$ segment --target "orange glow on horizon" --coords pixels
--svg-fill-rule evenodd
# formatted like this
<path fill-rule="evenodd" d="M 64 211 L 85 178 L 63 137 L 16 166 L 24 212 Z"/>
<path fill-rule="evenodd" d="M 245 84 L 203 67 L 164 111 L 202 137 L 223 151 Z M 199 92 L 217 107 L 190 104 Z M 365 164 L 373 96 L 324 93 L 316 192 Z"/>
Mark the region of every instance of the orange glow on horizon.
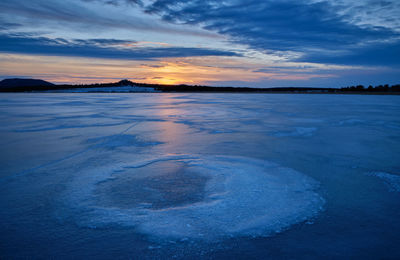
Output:
<path fill-rule="evenodd" d="M 119 60 L 86 58 L 30 55 L 4 54 L 0 54 L 0 75 L 11 75 L 37 78 L 60 84 L 82 84 L 114 82 L 124 79 L 128 79 L 135 82 L 174 85 L 174 84 L 205 85 L 212 83 L 217 84 L 224 81 L 255 82 L 263 80 L 307 80 L 311 78 L 322 77 L 335 77 L 330 74 L 302 73 L 300 71 L 291 72 L 285 71 L 263 72 L 257 69 L 263 65 L 257 64 L 253 64 L 244 58 L 224 57 L 202 57 L 168 58 L 156 60 Z"/>

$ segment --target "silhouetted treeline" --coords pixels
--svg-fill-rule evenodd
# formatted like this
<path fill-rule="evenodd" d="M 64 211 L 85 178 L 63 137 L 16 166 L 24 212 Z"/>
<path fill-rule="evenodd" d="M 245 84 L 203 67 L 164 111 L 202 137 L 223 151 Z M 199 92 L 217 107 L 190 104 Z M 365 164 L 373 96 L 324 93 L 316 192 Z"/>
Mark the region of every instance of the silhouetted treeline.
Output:
<path fill-rule="evenodd" d="M 364 85 L 350 86 L 341 88 L 340 90 L 346 92 L 400 92 L 400 86 L 399 84 L 390 86 L 387 84 L 383 85 L 379 85 L 374 87 L 375 86 L 369 85 L 368 87 L 362 86 Z"/>
<path fill-rule="evenodd" d="M 154 89 L 164 92 L 231 92 L 235 93 L 236 92 L 241 93 L 239 92 L 254 93 L 272 93 L 277 92 L 282 93 L 280 92 L 287 93 L 298 93 L 305 92 L 303 93 L 321 92 L 319 93 L 325 92 L 329 92 L 335 89 L 321 88 L 298 88 L 292 87 L 270 88 L 260 88 L 238 87 L 213 87 L 209 86 L 189 85 L 160 85 Z"/>
<path fill-rule="evenodd" d="M 71 84 L 56 85 L 41 80 L 23 79 L 8 79 L 0 82 L 0 92 L 21 92 L 44 91 L 59 91 L 71 89 L 100 88 L 104 87 L 105 88 L 125 86 L 130 86 L 152 88 L 158 91 L 165 92 L 220 92 L 243 93 L 320 93 L 343 94 L 361 94 L 365 93 L 378 94 L 400 94 L 400 85 L 388 85 L 370 86 L 366 87 L 362 85 L 344 87 L 340 88 L 318 88 L 296 87 L 261 88 L 235 87 L 217 87 L 198 85 L 187 85 L 183 84 L 177 85 L 150 84 L 146 83 L 138 83 L 127 80 L 122 80 L 118 82 L 112 83 L 80 84 L 70 85 Z"/>
<path fill-rule="evenodd" d="M 265 93 L 339 93 L 383 93 L 400 92 L 400 85 L 395 85 L 389 86 L 387 83 L 386 85 L 372 86 L 365 87 L 362 85 L 352 86 L 340 88 L 318 88 L 296 87 L 261 88 L 233 87 L 216 87 L 193 85 L 151 85 L 156 89 L 165 92 L 242 92 Z"/>
<path fill-rule="evenodd" d="M 400 85 L 381 85 L 374 87 L 373 86 L 365 87 L 362 85 L 339 88 L 324 88 L 290 87 L 264 88 L 234 87 L 217 87 L 201 85 L 185 85 L 187 84 L 172 85 L 154 84 L 133 82 L 128 80 L 122 80 L 115 83 L 103 83 L 79 85 L 57 85 L 57 89 L 86 88 L 94 88 L 109 87 L 126 86 L 149 87 L 162 92 L 228 92 L 265 93 L 367 93 L 371 92 L 375 93 L 400 92 Z"/>

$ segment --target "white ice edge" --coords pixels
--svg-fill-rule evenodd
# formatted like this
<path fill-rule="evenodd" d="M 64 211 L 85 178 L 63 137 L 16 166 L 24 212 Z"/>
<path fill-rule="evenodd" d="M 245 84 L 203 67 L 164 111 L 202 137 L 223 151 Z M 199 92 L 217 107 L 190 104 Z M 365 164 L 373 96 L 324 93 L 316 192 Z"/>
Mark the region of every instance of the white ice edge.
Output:
<path fill-rule="evenodd" d="M 369 172 L 368 175 L 377 177 L 381 179 L 387 186 L 389 191 L 394 192 L 400 192 L 400 176 L 398 175 L 391 174 L 384 172 Z"/>
<path fill-rule="evenodd" d="M 78 225 L 93 228 L 113 226 L 135 227 L 139 232 L 162 239 L 180 239 L 185 238 L 211 240 L 235 236 L 267 236 L 286 229 L 292 225 L 315 217 L 323 208 L 324 200 L 316 191 L 318 183 L 309 177 L 292 169 L 284 167 L 265 161 L 242 157 L 220 156 L 171 155 L 112 167 L 106 167 L 78 174 L 70 184 L 62 201 L 64 205 L 58 213 L 59 217 L 72 218 Z M 131 208 L 107 207 L 97 205 L 93 192 L 96 186 L 125 174 L 133 174 L 126 169 L 140 168 L 160 161 L 178 161 L 187 164 L 192 170 L 210 177 L 205 187 L 206 199 L 189 205 L 160 209 L 138 207 Z"/>

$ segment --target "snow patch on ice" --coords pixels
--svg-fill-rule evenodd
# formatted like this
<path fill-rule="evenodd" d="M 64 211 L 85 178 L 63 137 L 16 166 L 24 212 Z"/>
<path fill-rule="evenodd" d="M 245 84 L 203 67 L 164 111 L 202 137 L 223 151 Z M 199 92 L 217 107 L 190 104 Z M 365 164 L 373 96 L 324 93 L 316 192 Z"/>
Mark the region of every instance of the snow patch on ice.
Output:
<path fill-rule="evenodd" d="M 140 147 L 151 146 L 162 144 L 162 142 L 154 141 L 149 141 L 143 140 L 139 138 L 135 135 L 125 134 L 117 134 L 119 135 L 114 135 L 96 138 L 92 138 L 87 140 L 88 143 L 91 143 L 96 144 L 96 147 L 110 149 L 115 149 L 113 148 L 132 146 Z"/>
<path fill-rule="evenodd" d="M 384 181 L 390 192 L 400 192 L 400 176 L 383 172 L 370 172 L 372 173 L 368 173 L 368 175 L 377 177 Z"/>
<path fill-rule="evenodd" d="M 321 119 L 309 118 L 290 118 L 290 120 L 291 120 L 298 123 L 322 123 L 325 121 Z"/>
<path fill-rule="evenodd" d="M 313 136 L 317 129 L 316 127 L 295 127 L 293 131 L 276 131 L 272 133 L 272 136 L 279 137 L 308 137 Z"/>
<path fill-rule="evenodd" d="M 161 92 L 149 87 L 128 86 L 121 86 L 117 87 L 104 87 L 84 88 L 63 89 L 61 90 L 52 90 L 46 91 L 44 92 L 61 93 L 114 93 L 112 92 L 120 93 L 141 92 Z"/>
<path fill-rule="evenodd" d="M 400 124 L 396 122 L 383 120 L 373 120 L 375 121 L 369 120 L 365 120 L 354 118 L 350 119 L 348 119 L 340 121 L 339 124 L 341 126 L 347 126 L 364 125 L 376 127 L 381 127 L 391 129 L 396 129 L 396 130 L 400 129 Z"/>
<path fill-rule="evenodd" d="M 339 123 L 339 125 L 344 126 L 351 126 L 361 124 L 367 122 L 364 120 L 353 118 L 351 119 L 341 120 Z"/>
<path fill-rule="evenodd" d="M 162 239 L 191 239 L 212 240 L 235 236 L 267 236 L 283 230 L 296 223 L 312 219 L 321 211 L 324 201 L 316 192 L 318 185 L 316 181 L 294 170 L 270 162 L 241 157 L 215 156 L 170 155 L 125 165 L 108 168 L 106 167 L 87 172 L 80 172 L 68 188 L 63 201 L 66 207 L 60 215 L 66 218 L 74 218 L 77 224 L 87 227 L 130 226 L 152 237 Z M 116 196 L 106 190 L 122 190 Z"/>

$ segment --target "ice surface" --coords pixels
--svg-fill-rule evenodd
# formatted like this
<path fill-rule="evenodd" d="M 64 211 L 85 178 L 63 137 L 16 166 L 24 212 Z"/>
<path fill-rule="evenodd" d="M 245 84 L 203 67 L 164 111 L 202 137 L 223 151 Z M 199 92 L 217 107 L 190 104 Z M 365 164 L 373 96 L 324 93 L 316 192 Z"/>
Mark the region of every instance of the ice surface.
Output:
<path fill-rule="evenodd" d="M 348 95 L 324 95 L 149 93 L 120 94 L 82 93 L 22 93 L 0 95 L 0 210 L 0 258 L 10 259 L 38 257 L 51 259 L 66 256 L 73 258 L 126 258 L 235 259 L 239 257 L 253 259 L 272 259 L 375 258 L 400 259 L 400 202 L 398 194 L 400 166 L 400 96 Z M 366 172 L 374 173 L 372 178 Z"/>
<path fill-rule="evenodd" d="M 103 137 L 91 138 L 86 141 L 90 144 L 93 144 L 98 148 L 113 149 L 121 147 L 132 146 L 148 146 L 161 144 L 161 142 L 146 140 L 142 140 L 136 136 L 135 135 L 123 134 L 116 134 L 118 135 L 105 136 Z"/>
<path fill-rule="evenodd" d="M 152 236 L 178 239 L 187 238 L 208 240 L 232 236 L 266 236 L 280 231 L 296 223 L 315 217 L 322 208 L 323 200 L 316 192 L 317 184 L 314 180 L 294 170 L 268 162 L 242 157 L 177 155 L 159 158 L 130 165 L 125 165 L 112 169 L 97 169 L 96 172 L 81 173 L 73 182 L 64 197 L 73 209 L 73 217 L 79 225 L 91 227 L 104 227 L 110 225 L 133 226 L 142 232 Z"/>
<path fill-rule="evenodd" d="M 317 129 L 318 128 L 312 127 L 295 127 L 294 130 L 288 131 L 277 131 L 272 133 L 273 136 L 280 137 L 297 137 L 295 136 L 303 137 L 307 137 L 312 136 Z"/>
<path fill-rule="evenodd" d="M 377 177 L 383 180 L 391 192 L 400 192 L 400 176 L 383 172 L 370 172 L 372 173 L 368 173 L 368 175 Z"/>
<path fill-rule="evenodd" d="M 133 92 L 160 92 L 153 89 L 155 88 L 147 87 L 127 86 L 120 86 L 118 87 L 107 87 L 87 88 L 76 88 L 72 89 L 56 90 L 52 90 L 49 92 L 56 93 L 58 92 L 63 93 L 109 93 L 116 92 L 120 93 L 124 92 L 128 93 Z"/>

